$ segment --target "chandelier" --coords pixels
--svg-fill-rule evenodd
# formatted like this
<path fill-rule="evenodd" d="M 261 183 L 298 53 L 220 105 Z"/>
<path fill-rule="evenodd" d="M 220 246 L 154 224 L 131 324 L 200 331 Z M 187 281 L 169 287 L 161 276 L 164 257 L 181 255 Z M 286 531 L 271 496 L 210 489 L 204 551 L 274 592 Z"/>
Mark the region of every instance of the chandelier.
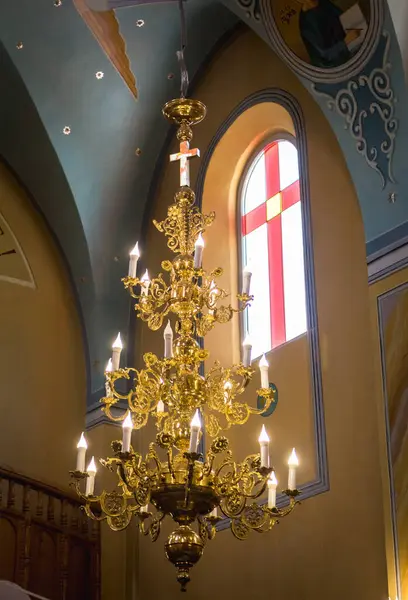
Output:
<path fill-rule="evenodd" d="M 223 272 L 220 267 L 208 273 L 202 266 L 204 244 L 202 235 L 215 218 L 215 213 L 202 214 L 196 205 L 189 178 L 189 158 L 199 155 L 198 149 L 190 149 L 192 126 L 202 121 L 207 109 L 200 101 L 182 98 L 168 102 L 163 109 L 164 116 L 178 126 L 177 135 L 181 151 L 169 158 L 180 161 L 180 186 L 164 220 L 153 225 L 168 238 L 167 245 L 176 255 L 172 261 L 166 259 L 160 264 L 167 277 L 161 274 L 150 280 L 147 270 L 141 278 L 136 275 L 140 253 L 137 244 L 130 256 L 129 273 L 122 281 L 134 300 L 137 314 L 153 332 L 162 328 L 166 317 L 172 314 L 175 322 L 175 336 L 169 319 L 164 329 L 164 358 L 148 352 L 144 356 L 144 369 L 120 368 L 121 341 L 119 334 L 113 345 L 113 352 L 106 371 L 106 396 L 101 400 L 105 414 L 115 423 L 123 422 L 123 440 L 112 442 L 113 456 L 99 462 L 117 475 L 118 487 L 112 491 L 94 492 L 96 469 L 94 457 L 85 470 L 86 440 L 82 434 L 78 447 L 76 470 L 71 473 L 77 493 L 84 502 L 84 510 L 90 519 L 106 520 L 112 530 L 124 530 L 135 516 L 138 520 L 140 532 L 157 541 L 164 518 L 171 518 L 177 525 L 165 543 L 166 557 L 177 569 L 177 578 L 184 592 L 190 579 L 189 571 L 200 558 L 207 541 L 213 539 L 220 521 L 225 518 L 237 540 L 244 540 L 251 531 L 267 532 L 283 517 L 289 514 L 297 503 L 296 472 L 298 461 L 294 449 L 289 460 L 288 486 L 283 493 L 290 500 L 278 509 L 276 505 L 277 480 L 269 461 L 269 440 L 264 425 L 259 438 L 260 452 L 249 456 L 241 463 L 235 461 L 224 432 L 235 425 L 243 426 L 251 415 L 262 415 L 276 400 L 274 386 L 269 383 L 268 364 L 263 356 L 260 362 L 261 387 L 257 391 L 260 409 L 239 400 L 255 372 L 251 365 L 251 342 L 244 340 L 242 362 L 225 368 L 218 362 L 204 371 L 204 362 L 210 356 L 201 341 L 216 325 L 228 323 L 235 314 L 244 311 L 253 299 L 250 293 L 251 272 L 245 268 L 242 293 L 238 294 L 236 305 L 224 302 L 228 295 L 216 282 Z M 131 442 L 132 430 L 147 426 L 149 417 L 154 419 L 157 430 L 156 439 L 150 443 L 145 456 L 133 449 Z M 127 411 L 117 414 L 120 401 L 127 401 Z M 268 488 L 267 503 L 257 502 Z"/>

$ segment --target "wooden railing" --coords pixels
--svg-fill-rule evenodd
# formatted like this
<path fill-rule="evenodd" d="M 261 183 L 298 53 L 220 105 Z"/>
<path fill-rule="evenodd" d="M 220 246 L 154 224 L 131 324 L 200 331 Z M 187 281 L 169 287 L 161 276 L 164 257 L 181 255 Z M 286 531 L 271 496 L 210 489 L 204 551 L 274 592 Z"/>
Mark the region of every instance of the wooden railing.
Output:
<path fill-rule="evenodd" d="M 0 468 L 0 580 L 7 580 L 15 582 L 28 592 L 52 600 L 100 600 L 100 532 L 98 523 L 89 521 L 81 509 L 81 504 L 75 496 L 8 470 Z"/>

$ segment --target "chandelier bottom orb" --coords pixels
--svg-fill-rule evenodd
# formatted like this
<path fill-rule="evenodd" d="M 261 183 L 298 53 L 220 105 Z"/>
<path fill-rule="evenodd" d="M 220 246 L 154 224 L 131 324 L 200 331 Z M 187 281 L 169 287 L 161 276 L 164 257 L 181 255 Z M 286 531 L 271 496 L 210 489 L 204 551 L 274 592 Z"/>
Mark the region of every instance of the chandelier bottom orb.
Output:
<path fill-rule="evenodd" d="M 204 544 L 201 537 L 187 525 L 182 525 L 170 534 L 165 546 L 165 553 L 168 560 L 176 567 L 178 572 L 177 579 L 181 586 L 181 591 L 185 592 L 190 579 L 189 571 L 199 560 L 203 554 Z"/>

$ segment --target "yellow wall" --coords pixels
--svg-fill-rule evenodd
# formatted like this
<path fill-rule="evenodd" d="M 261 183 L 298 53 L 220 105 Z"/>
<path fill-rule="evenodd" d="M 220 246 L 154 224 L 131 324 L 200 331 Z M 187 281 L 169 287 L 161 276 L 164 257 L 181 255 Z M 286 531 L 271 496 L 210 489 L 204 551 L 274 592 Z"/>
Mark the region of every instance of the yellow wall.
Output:
<path fill-rule="evenodd" d="M 402 430 L 399 424 L 404 423 L 399 412 L 404 410 L 405 393 L 407 381 L 407 370 L 406 366 L 408 342 L 407 327 L 407 315 L 408 291 L 396 289 L 408 282 L 408 269 L 405 268 L 381 280 L 370 286 L 370 305 L 375 348 L 374 356 L 376 377 L 375 384 L 381 391 L 384 384 L 388 397 L 382 397 L 378 409 L 380 428 L 381 469 L 383 477 L 384 510 L 387 554 L 390 584 L 390 594 L 392 598 L 397 597 L 395 560 L 399 560 L 401 589 L 400 599 L 405 600 L 408 593 L 408 545 L 407 541 L 408 521 L 408 512 L 406 500 L 407 480 L 407 459 L 406 426 Z M 387 454 L 386 425 L 384 414 L 385 403 L 387 403 L 389 418 L 390 436 L 392 440 L 391 454 L 390 458 L 393 469 L 392 477 L 397 500 L 396 505 L 398 544 L 399 552 L 396 558 L 394 547 L 394 536 L 392 526 L 389 486 L 390 476 Z M 392 307 L 383 330 L 380 334 L 378 301 L 380 296 L 395 291 L 387 303 Z M 386 382 L 382 377 L 382 364 L 380 340 L 382 334 L 384 353 L 384 367 L 386 374 Z"/>
<path fill-rule="evenodd" d="M 249 94 L 267 87 L 280 87 L 292 93 L 299 101 L 305 116 L 310 172 L 312 214 L 320 342 L 322 347 L 323 387 L 331 492 L 309 499 L 285 522 L 269 535 L 254 535 L 244 543 L 237 542 L 228 531 L 220 533 L 208 546 L 200 563 L 193 571 L 190 594 L 197 600 L 213 596 L 219 598 L 265 598 L 268 594 L 278 598 L 349 600 L 379 599 L 388 597 L 385 553 L 384 524 L 379 463 L 376 401 L 378 392 L 373 383 L 373 342 L 370 329 L 367 277 L 363 226 L 354 189 L 336 140 L 320 110 L 303 86 L 253 33 L 245 32 L 220 53 L 209 67 L 195 95 L 208 105 L 208 119 L 196 129 L 194 143 L 204 152 L 216 130 L 234 107 Z M 175 598 L 179 596 L 173 568 L 165 562 L 163 547 L 166 537 L 162 535 L 154 545 L 147 539 L 141 539 L 139 551 L 140 598 Z M 291 444 L 291 437 L 303 436 L 311 417 L 303 418 L 305 390 L 300 376 L 298 390 L 295 381 L 291 382 L 292 397 L 280 397 L 280 403 L 290 406 L 282 425 L 287 433 L 286 444 Z M 230 184 L 222 166 L 223 159 L 228 164 L 228 151 L 220 158 L 217 173 L 205 187 L 204 208 L 209 207 L 211 198 L 222 218 L 226 215 Z M 173 165 L 165 169 L 151 217 L 161 220 L 178 184 L 178 169 Z M 160 260 L 168 256 L 163 238 L 151 227 L 145 255 L 151 273 L 160 271 Z M 138 350 L 162 352 L 162 334 L 144 332 Z M 211 342 L 222 348 L 237 343 L 237 335 L 219 326 L 219 336 Z M 241 433 L 242 452 L 256 451 L 256 440 L 250 426 Z M 305 448 L 303 469 L 310 474 L 315 466 L 307 464 L 314 451 L 314 446 Z M 218 264 L 217 248 L 207 246 L 205 256 Z M 138 437 L 146 448 L 147 436 L 142 431 Z M 286 378 L 297 379 L 297 372 L 289 372 Z M 260 137 L 271 125 L 266 121 Z M 191 172 L 198 172 L 196 160 Z M 274 427 L 274 416 L 269 422 Z"/>
<path fill-rule="evenodd" d="M 4 165 L 0 164 L 0 211 L 15 235 L 29 264 L 35 283 L 34 288 L 0 280 L 0 380 L 1 384 L 0 465 L 61 488 L 67 488 L 69 481 L 68 471 L 75 467 L 76 441 L 84 425 L 86 390 L 84 355 L 79 320 L 69 281 L 62 261 L 46 227 L 21 188 Z M 3 271 L 11 274 L 5 266 L 0 265 L 0 276 Z M 12 260 L 18 257 L 4 256 L 0 260 Z"/>

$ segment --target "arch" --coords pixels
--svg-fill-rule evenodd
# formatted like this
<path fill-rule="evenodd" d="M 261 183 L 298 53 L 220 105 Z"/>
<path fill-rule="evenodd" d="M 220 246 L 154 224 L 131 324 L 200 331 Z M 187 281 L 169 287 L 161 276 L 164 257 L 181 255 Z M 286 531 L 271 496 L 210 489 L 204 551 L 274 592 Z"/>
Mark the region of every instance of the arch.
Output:
<path fill-rule="evenodd" d="M 90 366 L 93 342 L 92 310 L 95 304 L 95 295 L 92 270 L 87 241 L 75 201 L 58 156 L 50 140 L 34 104 L 21 77 L 2 43 L 0 41 L 0 76 L 3 82 L 2 93 L 0 101 L 0 160 L 12 173 L 45 223 L 58 248 L 70 278 L 82 326 L 83 340 L 87 366 L 87 378 L 88 396 L 91 389 L 91 371 Z M 87 286 L 80 285 L 81 278 L 86 278 Z"/>
<path fill-rule="evenodd" d="M 287 113 L 285 129 L 290 132 L 289 120 L 293 125 L 293 133 L 297 141 L 299 156 L 300 192 L 303 203 L 302 219 L 305 238 L 304 255 L 306 265 L 305 282 L 307 302 L 308 334 L 315 432 L 316 464 L 316 480 L 310 483 L 304 491 L 306 496 L 325 491 L 329 488 L 329 480 L 327 462 L 322 387 L 322 378 L 318 332 L 317 307 L 313 261 L 313 242 L 311 224 L 311 216 L 306 134 L 303 114 L 299 103 L 291 94 L 278 88 L 271 88 L 256 92 L 248 96 L 237 105 L 218 128 L 209 145 L 203 158 L 196 182 L 197 203 L 202 207 L 205 181 L 213 156 L 220 141 L 241 115 L 252 108 L 265 103 L 274 104 Z M 265 136 L 261 134 L 246 156 L 242 156 L 237 167 L 240 176 L 242 172 L 243 166 Z M 233 345 L 237 340 L 237 334 L 233 339 Z M 231 201 L 236 202 L 236 195 Z"/>

